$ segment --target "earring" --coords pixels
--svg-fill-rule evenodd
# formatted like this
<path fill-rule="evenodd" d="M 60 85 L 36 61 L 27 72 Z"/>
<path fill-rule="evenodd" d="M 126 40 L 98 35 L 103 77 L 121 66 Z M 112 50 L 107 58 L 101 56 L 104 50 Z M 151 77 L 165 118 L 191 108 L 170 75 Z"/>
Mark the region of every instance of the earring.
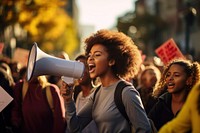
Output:
<path fill-rule="evenodd" d="M 109 66 L 113 66 L 115 63 L 115 61 L 114 60 L 110 60 L 109 62 Z"/>

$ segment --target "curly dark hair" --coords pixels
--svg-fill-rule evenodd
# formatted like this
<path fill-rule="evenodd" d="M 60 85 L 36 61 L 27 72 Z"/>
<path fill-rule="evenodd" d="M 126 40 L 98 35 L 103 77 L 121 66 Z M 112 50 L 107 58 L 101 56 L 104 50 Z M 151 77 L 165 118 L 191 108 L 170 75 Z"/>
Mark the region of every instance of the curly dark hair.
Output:
<path fill-rule="evenodd" d="M 181 65 L 179 66 L 183 67 L 186 73 L 188 78 L 191 77 L 191 81 L 189 85 L 186 86 L 187 92 L 189 92 L 192 88 L 200 79 L 200 66 L 198 62 L 192 62 L 189 60 L 180 59 L 176 59 L 174 60 L 173 60 L 165 67 L 160 80 L 156 85 L 153 93 L 153 96 L 158 97 L 165 92 L 167 87 L 166 87 L 165 83 L 166 75 L 171 66 L 174 64 Z M 186 96 L 187 98 L 187 95 Z"/>
<path fill-rule="evenodd" d="M 122 78 L 128 79 L 132 78 L 136 76 L 139 70 L 139 68 L 142 62 L 142 60 L 140 52 L 138 49 L 138 48 L 134 43 L 131 38 L 127 36 L 123 33 L 122 32 L 112 31 L 103 29 L 98 31 L 89 37 L 85 40 L 85 47 L 86 55 L 88 55 L 93 45 L 97 44 L 101 44 L 105 47 L 106 47 L 109 57 L 107 58 L 115 60 L 115 65 L 112 67 L 113 73 Z"/>

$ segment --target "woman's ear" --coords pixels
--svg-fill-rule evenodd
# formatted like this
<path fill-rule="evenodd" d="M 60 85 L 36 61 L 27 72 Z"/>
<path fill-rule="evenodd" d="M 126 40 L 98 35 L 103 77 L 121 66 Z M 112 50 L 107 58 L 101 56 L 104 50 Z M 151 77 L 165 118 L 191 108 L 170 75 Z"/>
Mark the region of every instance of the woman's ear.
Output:
<path fill-rule="evenodd" d="M 187 85 L 191 85 L 192 83 L 192 76 L 191 76 L 187 79 L 186 84 Z"/>
<path fill-rule="evenodd" d="M 109 62 L 109 66 L 113 66 L 115 64 L 115 60 L 113 59 L 112 58 Z"/>

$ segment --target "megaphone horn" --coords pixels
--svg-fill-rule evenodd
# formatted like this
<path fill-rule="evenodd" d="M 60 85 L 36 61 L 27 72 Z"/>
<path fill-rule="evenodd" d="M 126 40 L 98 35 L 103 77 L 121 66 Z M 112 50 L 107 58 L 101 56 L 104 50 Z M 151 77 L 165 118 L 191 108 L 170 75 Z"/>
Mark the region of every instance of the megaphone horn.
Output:
<path fill-rule="evenodd" d="M 33 45 L 29 54 L 27 69 L 27 78 L 28 82 L 32 77 L 35 77 L 43 75 L 63 76 L 64 76 L 76 78 L 81 78 L 83 75 L 84 68 L 84 64 L 82 62 L 67 60 L 59 58 L 49 55 L 45 53 L 41 50 L 38 47 L 36 42 L 34 42 L 34 45 Z"/>

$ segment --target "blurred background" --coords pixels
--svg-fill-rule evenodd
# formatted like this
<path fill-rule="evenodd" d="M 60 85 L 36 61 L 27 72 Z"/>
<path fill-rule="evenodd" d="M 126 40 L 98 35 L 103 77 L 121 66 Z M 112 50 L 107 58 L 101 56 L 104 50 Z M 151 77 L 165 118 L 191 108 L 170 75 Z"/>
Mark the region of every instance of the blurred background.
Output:
<path fill-rule="evenodd" d="M 142 52 L 146 56 L 146 60 L 156 56 L 155 49 L 157 48 L 170 38 L 173 38 L 183 54 L 192 56 L 195 61 L 200 61 L 200 44 L 199 46 L 200 38 L 200 0 L 0 0 L 0 56 L 6 56 L 12 59 L 15 55 L 16 49 L 30 50 L 34 42 L 37 42 L 39 48 L 45 52 L 53 55 L 58 56 L 60 52 L 66 52 L 72 60 L 79 53 L 84 51 L 83 46 L 83 39 L 100 29 L 103 28 L 121 31 L 131 37 Z M 111 22 L 106 23 L 109 19 Z M 18 51 L 18 56 L 21 56 Z"/>

